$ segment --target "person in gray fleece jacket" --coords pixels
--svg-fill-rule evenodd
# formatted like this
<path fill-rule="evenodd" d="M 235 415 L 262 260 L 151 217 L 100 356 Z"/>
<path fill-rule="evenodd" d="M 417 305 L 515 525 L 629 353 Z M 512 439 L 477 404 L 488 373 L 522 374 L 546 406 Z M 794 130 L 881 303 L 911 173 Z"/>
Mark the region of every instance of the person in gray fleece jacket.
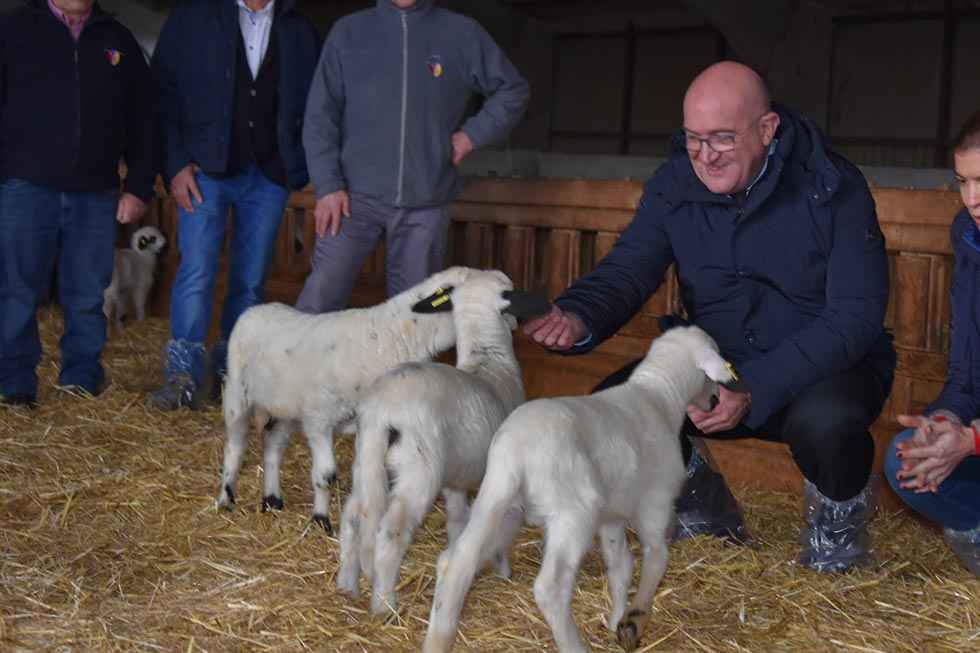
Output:
<path fill-rule="evenodd" d="M 378 0 L 375 7 L 346 16 L 335 23 L 325 43 L 307 102 L 303 133 L 308 166 L 318 199 L 315 210 L 317 239 L 310 272 L 296 307 L 315 314 L 346 307 L 358 271 L 384 234 L 386 246 L 387 294 L 393 296 L 443 267 L 449 223 L 449 206 L 459 187 L 456 167 L 469 152 L 505 137 L 522 117 L 529 98 L 528 84 L 485 30 L 473 19 L 433 6 L 433 0 Z M 484 96 L 481 110 L 466 119 L 467 111 L 476 96 Z"/>

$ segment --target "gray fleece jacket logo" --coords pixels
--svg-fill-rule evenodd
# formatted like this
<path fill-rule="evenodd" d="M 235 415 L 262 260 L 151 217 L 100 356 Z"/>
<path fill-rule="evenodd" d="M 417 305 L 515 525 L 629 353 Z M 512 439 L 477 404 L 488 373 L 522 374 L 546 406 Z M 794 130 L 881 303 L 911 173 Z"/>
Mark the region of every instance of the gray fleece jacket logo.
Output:
<path fill-rule="evenodd" d="M 376 7 L 338 19 L 327 38 L 308 98 L 303 137 L 308 164 L 318 198 L 341 189 L 377 198 L 393 206 L 417 208 L 445 204 L 457 193 L 458 177 L 452 162 L 451 135 L 461 128 L 477 148 L 504 138 L 522 117 L 529 98 L 528 84 L 478 22 L 456 13 L 433 7 L 433 0 L 421 0 L 410 10 L 400 10 L 388 0 L 378 0 Z M 479 112 L 464 120 L 471 99 L 479 94 L 486 98 Z"/>

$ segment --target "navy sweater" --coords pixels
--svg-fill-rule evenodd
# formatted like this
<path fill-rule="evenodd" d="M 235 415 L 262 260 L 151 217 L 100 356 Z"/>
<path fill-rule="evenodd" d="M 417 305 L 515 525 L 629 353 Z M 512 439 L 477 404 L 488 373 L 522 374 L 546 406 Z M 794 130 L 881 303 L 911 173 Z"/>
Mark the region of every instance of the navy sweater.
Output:
<path fill-rule="evenodd" d="M 147 201 L 151 197 L 157 168 L 154 97 L 152 80 L 142 49 L 129 31 L 96 4 L 76 44 L 68 28 L 52 14 L 45 0 L 34 0 L 0 17 L 0 174 L 4 178 L 18 178 L 59 191 L 100 191 L 119 187 L 118 165 L 121 157 L 128 167 L 125 190 Z"/>
<path fill-rule="evenodd" d="M 869 360 L 887 392 L 894 376 L 895 351 L 882 325 L 890 289 L 884 239 L 878 224 L 874 204 L 864 178 L 854 166 L 827 149 L 817 128 L 805 119 L 781 107 L 778 143 L 765 172 L 740 208 L 731 196 L 712 194 L 696 177 L 681 138 L 675 139 L 671 157 L 648 182 L 633 221 L 597 268 L 574 283 L 555 303 L 581 316 L 593 334 L 592 340 L 568 353 L 585 353 L 621 328 L 658 288 L 669 265 L 676 260 L 682 299 L 690 321 L 706 330 L 718 343 L 723 355 L 736 366 L 753 399 L 745 423 L 755 429 L 810 384 Z"/>

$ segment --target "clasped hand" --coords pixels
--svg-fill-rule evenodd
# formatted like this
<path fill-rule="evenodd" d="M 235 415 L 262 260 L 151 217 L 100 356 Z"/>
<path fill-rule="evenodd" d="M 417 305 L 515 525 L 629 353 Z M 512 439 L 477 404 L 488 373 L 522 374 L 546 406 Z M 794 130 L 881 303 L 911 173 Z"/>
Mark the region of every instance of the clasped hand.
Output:
<path fill-rule="evenodd" d="M 921 416 L 900 415 L 897 420 L 904 426 L 915 429 L 913 436 L 897 445 L 897 455 L 901 462 L 901 469 L 896 473 L 901 487 L 918 493 L 935 492 L 941 484 L 973 449 L 973 433 L 971 427 L 952 420 L 936 420 Z"/>

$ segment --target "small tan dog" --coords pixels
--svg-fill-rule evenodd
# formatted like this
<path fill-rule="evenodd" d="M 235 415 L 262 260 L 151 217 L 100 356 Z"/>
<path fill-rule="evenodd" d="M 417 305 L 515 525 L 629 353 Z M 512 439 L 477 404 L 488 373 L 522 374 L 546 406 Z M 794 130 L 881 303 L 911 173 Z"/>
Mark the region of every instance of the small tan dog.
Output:
<path fill-rule="evenodd" d="M 146 304 L 149 292 L 154 282 L 158 256 L 167 243 L 166 239 L 157 227 L 147 226 L 139 229 L 131 236 L 131 249 L 116 249 L 115 253 L 113 274 L 111 282 L 104 292 L 104 302 L 103 311 L 108 321 L 114 318 L 117 330 L 122 330 L 122 318 L 128 313 L 127 299 L 135 311 L 137 319 L 142 321 L 145 317 Z"/>

